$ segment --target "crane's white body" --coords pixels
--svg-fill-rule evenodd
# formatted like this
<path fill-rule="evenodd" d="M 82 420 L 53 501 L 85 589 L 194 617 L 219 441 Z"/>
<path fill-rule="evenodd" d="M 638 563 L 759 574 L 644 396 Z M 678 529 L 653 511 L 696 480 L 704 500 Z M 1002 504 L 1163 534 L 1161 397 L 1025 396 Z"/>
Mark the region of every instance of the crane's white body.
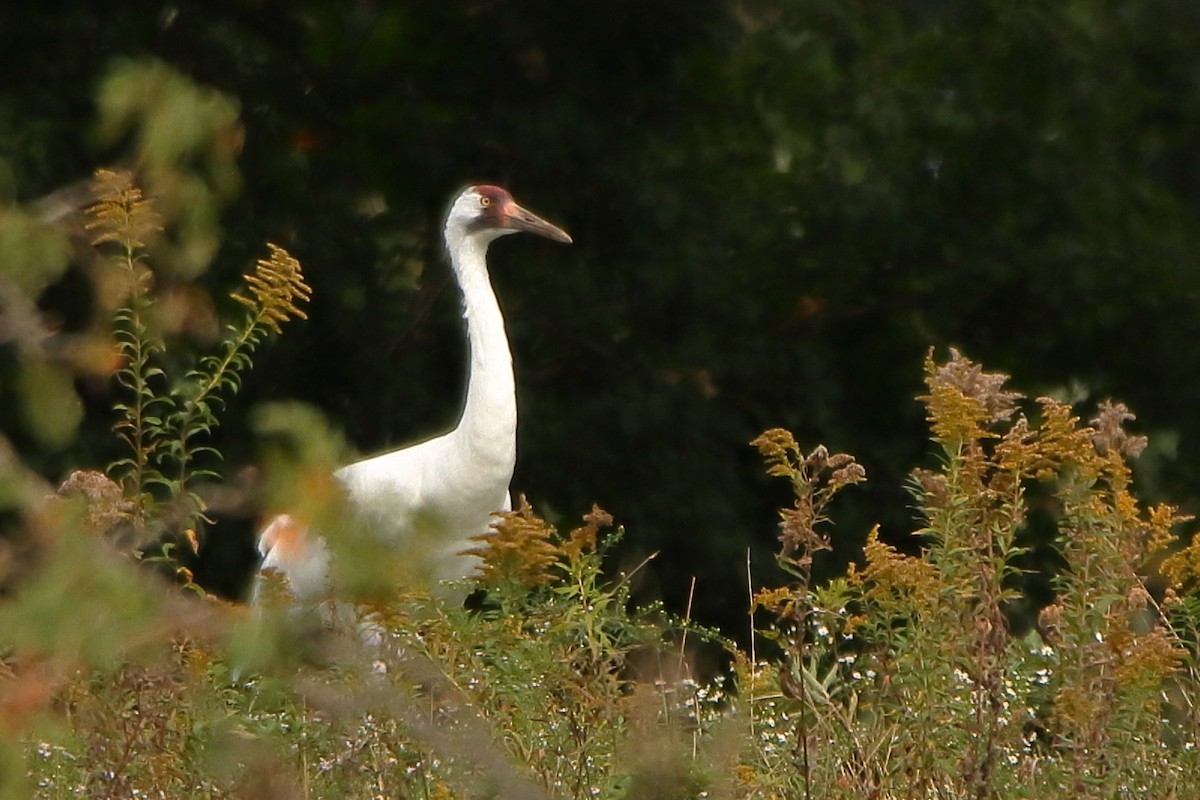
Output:
<path fill-rule="evenodd" d="M 453 431 L 417 444 L 350 464 L 334 473 L 345 489 L 350 504 L 374 534 L 399 547 L 420 549 L 429 584 L 468 576 L 476 561 L 461 552 L 478 544 L 471 538 L 488 530 L 496 512 L 511 509 L 509 486 L 515 465 L 517 414 L 513 365 L 502 315 L 490 282 L 486 261 L 487 246 L 497 237 L 523 228 L 567 242 L 567 235 L 508 201 L 511 212 L 527 215 L 511 223 L 520 227 L 482 226 L 480 213 L 490 205 L 473 186 L 458 196 L 447 216 L 444 234 L 452 268 L 462 295 L 470 354 L 467 393 L 461 416 Z M 263 569 L 276 569 L 288 578 L 292 593 L 302 600 L 318 599 L 328 591 L 329 553 L 325 543 L 288 515 L 279 515 L 265 528 L 259 541 Z"/>

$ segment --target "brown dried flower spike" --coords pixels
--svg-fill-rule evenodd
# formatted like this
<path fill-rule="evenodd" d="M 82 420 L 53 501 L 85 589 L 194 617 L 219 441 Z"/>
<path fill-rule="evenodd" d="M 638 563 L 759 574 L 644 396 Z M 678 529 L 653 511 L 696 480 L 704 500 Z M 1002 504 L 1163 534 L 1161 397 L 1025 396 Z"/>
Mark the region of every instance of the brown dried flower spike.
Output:
<path fill-rule="evenodd" d="M 1096 417 L 1091 420 L 1090 424 L 1095 431 L 1091 439 L 1101 457 L 1113 451 L 1127 458 L 1137 458 L 1147 445 L 1148 439 L 1144 436 L 1131 435 L 1124 430 L 1124 423 L 1135 420 L 1136 416 L 1122 403 L 1114 403 L 1108 399 L 1100 403 Z"/>
<path fill-rule="evenodd" d="M 830 454 L 824 445 L 818 445 L 808 456 L 802 456 L 799 446 L 790 432 L 777 428 L 768 430 L 750 443 L 760 451 L 767 463 L 769 475 L 790 478 L 796 498 L 794 507 L 781 510 L 780 536 L 783 557 L 794 560 L 801 568 L 807 568 L 814 552 L 830 548 L 828 536 L 816 529 L 825 520 L 824 508 L 836 493 L 846 486 L 866 481 L 865 469 L 851 456 L 843 453 Z"/>
<path fill-rule="evenodd" d="M 489 532 L 471 538 L 481 544 L 464 552 L 482 559 L 477 569 L 479 579 L 485 583 L 494 584 L 512 581 L 529 588 L 550 583 L 555 576 L 550 567 L 558 561 L 559 548 L 553 543 L 555 529 L 539 517 L 522 494 L 515 509 L 511 511 L 496 514 L 497 520 Z"/>
<path fill-rule="evenodd" d="M 1022 396 L 1018 392 L 1004 391 L 1002 387 L 1009 377 L 1001 373 L 985 373 L 982 367 L 963 356 L 957 349 L 951 348 L 949 361 L 940 365 L 934 361 L 932 348 L 927 355 L 925 363 L 926 383 L 930 393 L 919 398 L 926 404 L 929 419 L 937 441 L 952 448 L 996 436 L 986 428 L 1011 419 Z"/>
<path fill-rule="evenodd" d="M 89 217 L 85 228 L 93 234 L 92 244 L 118 243 L 130 251 L 142 250 L 151 238 L 162 229 L 162 219 L 135 184 L 131 173 L 124 170 L 97 169 L 93 181 L 93 193 L 97 200 L 88 210 Z"/>
<path fill-rule="evenodd" d="M 259 320 L 277 334 L 281 332 L 281 324 L 293 317 L 307 319 L 306 314 L 296 306 L 297 301 L 308 301 L 311 297 L 311 288 L 305 283 L 299 262 L 284 249 L 268 242 L 269 258 L 257 260 L 254 271 L 243 276 L 253 297 L 247 298 L 238 293 L 231 294 L 232 298 L 252 309 L 258 314 Z"/>

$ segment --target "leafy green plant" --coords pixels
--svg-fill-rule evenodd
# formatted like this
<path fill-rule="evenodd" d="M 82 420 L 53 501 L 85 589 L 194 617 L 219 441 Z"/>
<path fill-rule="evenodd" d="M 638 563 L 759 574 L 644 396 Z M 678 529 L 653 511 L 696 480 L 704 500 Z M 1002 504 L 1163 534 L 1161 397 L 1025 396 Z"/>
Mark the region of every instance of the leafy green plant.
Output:
<path fill-rule="evenodd" d="M 190 370 L 173 391 L 176 403 L 166 421 L 166 431 L 170 437 L 165 446 L 165 457 L 176 467 L 172 486 L 175 493 L 185 495 L 202 511 L 201 500 L 190 489 L 190 480 L 202 476 L 216 477 L 215 472 L 193 469 L 194 457 L 205 451 L 219 455 L 209 447 L 197 448 L 193 441 L 197 436 L 209 434 L 219 424 L 217 412 L 223 405 L 221 392 L 235 394 L 240 387 L 241 374 L 252 368 L 252 354 L 268 335 L 282 333 L 282 324 L 293 318 L 307 318 L 297 303 L 309 300 L 312 291 L 305 283 L 299 262 L 278 245 L 268 244 L 269 256 L 256 262 L 254 269 L 245 275 L 248 296 L 238 292 L 231 295 L 247 309 L 241 324 L 230 324 L 220 345 L 220 354 L 202 357 L 200 368 Z"/>
<path fill-rule="evenodd" d="M 116 313 L 116 339 L 120 360 L 115 379 L 128 397 L 114 406 L 119 416 L 115 429 L 130 453 L 110 466 L 134 504 L 136 523 L 144 527 L 150 508 L 164 503 L 190 528 L 204 512 L 203 502 L 191 487 L 197 478 L 218 476 L 210 469 L 196 467 L 196 457 L 206 453 L 219 456 L 213 448 L 198 444 L 199 438 L 210 433 L 219 423 L 218 414 L 225 396 L 238 392 L 241 374 L 252 367 L 252 354 L 268 335 L 280 333 L 286 320 L 306 317 L 297 304 L 309 299 L 311 291 L 306 284 L 298 261 L 277 245 L 269 245 L 269 257 L 257 261 L 253 270 L 244 276 L 247 290 L 232 295 L 247 310 L 241 322 L 228 324 L 215 354 L 202 356 L 198 364 L 180 378 L 172 378 L 159 363 L 168 343 L 153 322 L 155 276 L 147 261 L 147 245 L 161 229 L 161 219 L 133 181 L 131 173 L 99 169 L 94 185 L 98 201 L 89 208 L 88 228 L 94 245 L 114 247 L 110 260 L 123 277 L 126 300 Z M 183 503 L 183 512 L 171 506 Z"/>
<path fill-rule="evenodd" d="M 629 749 L 632 741 L 672 743 L 654 759 L 653 769 L 667 764 L 688 781 L 699 781 L 679 737 L 686 726 L 700 729 L 719 714 L 719 696 L 687 680 L 684 657 L 675 641 L 682 626 L 657 609 L 631 610 L 628 575 L 608 579 L 603 568 L 604 555 L 619 538 L 621 530 L 604 535 L 612 517 L 596 507 L 565 536 L 539 517 L 523 498 L 515 511 L 499 516 L 494 533 L 478 537 L 479 571 L 471 585 L 484 596 L 472 608 L 449 606 L 410 593 L 365 606 L 361 622 L 341 630 L 347 618 L 340 616 L 323 653 L 339 653 L 337 674 L 316 673 L 323 690 L 309 693 L 306 702 L 322 716 L 333 714 L 344 721 L 337 739 L 310 750 L 308 761 L 330 764 L 328 771 L 312 775 L 314 791 L 321 796 L 362 793 L 370 780 L 420 796 L 475 794 L 498 781 L 524 796 L 573 797 L 619 796 L 643 779 Z M 337 743 L 363 758 L 331 756 L 329 748 Z M 390 688 L 384 698 L 369 688 L 370 681 L 385 681 Z M 365 652 L 358 646 L 365 623 L 371 643 Z"/>
<path fill-rule="evenodd" d="M 848 454 L 830 454 L 824 446 L 819 446 L 805 457 L 791 433 L 781 429 L 771 429 L 752 441 L 768 463 L 769 474 L 789 479 L 796 498 L 794 506 L 781 512 L 779 564 L 795 578 L 795 584 L 781 591 L 760 594 L 753 599 L 753 605 L 767 607 L 777 613 L 778 623 L 770 632 L 770 638 L 784 645 L 787 662 L 780 667 L 780 684 L 784 692 L 795 697 L 800 703 L 799 735 L 797 753 L 806 797 L 812 793 L 808 780 L 810 773 L 807 688 L 802 675 L 809 656 L 807 651 L 812 603 L 816 598 L 812 584 L 812 568 L 815 555 L 831 547 L 824 510 L 839 491 L 866 479 L 865 470 Z M 751 715 L 750 723 L 753 730 L 755 720 Z"/>
<path fill-rule="evenodd" d="M 127 303 L 116 312 L 115 340 L 123 363 L 116 373 L 116 381 L 129 395 L 128 401 L 117 403 L 114 409 L 121 415 L 114 428 L 131 453 L 110 467 L 130 488 L 138 522 L 142 523 L 150 500 L 149 487 L 165 481 L 154 465 L 158 436 L 162 423 L 159 408 L 166 400 L 156 395 L 153 383 L 164 376 L 162 370 L 151 363 L 154 355 L 163 349 L 163 341 L 151 334 L 147 315 L 151 302 L 149 291 L 152 275 L 145 263 L 144 252 L 147 241 L 161 229 L 161 219 L 133 182 L 130 173 L 98 170 L 94 186 L 98 200 L 91 208 L 87 228 L 92 234 L 92 244 L 98 246 L 113 245 L 115 251 L 111 259 L 123 282 Z"/>
<path fill-rule="evenodd" d="M 304 632 L 307 642 L 291 638 L 292 658 L 274 660 L 247 682 L 233 682 L 218 637 L 184 636 L 148 664 L 133 663 L 82 673 L 56 690 L 69 719 L 71 735 L 39 739 L 28 759 L 43 797 L 70 797 L 85 789 L 108 797 L 133 792 L 168 792 L 175 796 L 460 797 L 487 795 L 538 797 L 690 797 L 717 782 L 708 740 L 719 724 L 725 702 L 722 692 L 690 680 L 676 636 L 680 626 L 657 609 L 634 611 L 628 607 L 628 580 L 605 578 L 602 556 L 620 532 L 603 535 L 612 518 L 595 508 L 577 528 L 562 536 L 524 504 L 498 521 L 498 535 L 480 543 L 480 587 L 488 593 L 478 608 L 449 607 L 422 596 L 402 594 Z M 260 632 L 277 623 L 288 638 L 290 607 L 269 597 L 255 619 L 230 622 Z"/>

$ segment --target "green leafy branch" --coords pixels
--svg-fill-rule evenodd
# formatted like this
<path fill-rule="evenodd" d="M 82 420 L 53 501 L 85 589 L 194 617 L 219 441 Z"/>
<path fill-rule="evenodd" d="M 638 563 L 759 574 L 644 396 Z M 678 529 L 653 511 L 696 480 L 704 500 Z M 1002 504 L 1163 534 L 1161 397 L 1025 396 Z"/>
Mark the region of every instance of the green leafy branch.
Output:
<path fill-rule="evenodd" d="M 235 292 L 230 296 L 248 309 L 241 323 L 228 325 L 218 354 L 203 356 L 199 368 L 189 371 L 182 382 L 172 393 L 176 407 L 167 420 L 166 429 L 171 437 L 164 443 L 163 460 L 173 462 L 175 495 L 188 498 L 198 513 L 203 513 L 202 501 L 188 488 L 190 478 L 215 474 L 208 470 L 193 469 L 195 456 L 205 452 L 219 455 L 213 448 L 194 444 L 196 436 L 210 434 L 219 423 L 216 412 L 225 406 L 221 391 L 236 394 L 241 385 L 241 373 L 253 367 L 251 355 L 269 335 L 282 333 L 282 323 L 293 317 L 308 318 L 296 304 L 311 299 L 311 289 L 305 283 L 299 262 L 282 248 L 268 243 L 269 257 L 257 261 L 253 270 L 244 276 L 250 297 Z"/>

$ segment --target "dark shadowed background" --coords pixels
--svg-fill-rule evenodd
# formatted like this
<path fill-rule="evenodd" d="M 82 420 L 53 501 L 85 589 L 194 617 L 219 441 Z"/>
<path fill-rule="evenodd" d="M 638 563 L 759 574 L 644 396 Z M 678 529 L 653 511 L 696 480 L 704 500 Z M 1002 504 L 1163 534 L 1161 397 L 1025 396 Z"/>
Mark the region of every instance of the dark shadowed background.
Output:
<path fill-rule="evenodd" d="M 926 349 L 956 345 L 1030 396 L 1049 392 L 1080 402 L 1081 415 L 1109 395 L 1129 403 L 1152 442 L 1137 476 L 1148 494 L 1200 509 L 1200 5 L 1190 0 L 916 0 L 887 4 L 856 0 L 553 3 L 510 0 L 228 2 L 7 2 L 0 15 L 0 195 L 25 202 L 82 179 L 127 151 L 95 137 L 95 94 L 102 75 L 121 59 L 157 59 L 239 101 L 245 135 L 241 191 L 222 216 L 223 243 L 203 280 L 221 299 L 268 238 L 297 255 L 315 292 L 308 316 L 261 352 L 217 439 L 229 474 L 255 459 L 247 412 L 262 401 L 295 398 L 319 407 L 359 453 L 378 451 L 453 425 L 463 389 L 464 349 L 457 295 L 439 251 L 443 204 L 465 182 L 502 182 L 524 205 L 569 230 L 576 244 L 564 249 L 532 239 L 505 240 L 492 248 L 492 274 L 512 339 L 520 397 L 519 458 L 514 484 L 543 514 L 572 523 L 596 501 L 626 526 L 625 564 L 658 550 L 642 590 L 681 610 L 695 575 L 694 617 L 734 629 L 744 614 L 746 548 L 768 580 L 778 507 L 788 490 L 766 478 L 748 441 L 768 426 L 790 427 L 802 443 L 855 453 L 871 481 L 846 493 L 835 511 L 838 547 L 827 569 L 853 558 L 874 521 L 896 543 L 914 528 L 904 483 L 910 469 L 930 458 L 918 395 Z M 27 454 L 53 480 L 76 466 L 102 466 L 114 457 L 105 388 L 89 386 L 85 436 L 66 451 Z M 237 595 L 253 562 L 249 526 L 212 529 L 196 574 L 210 589 Z M 52 292 L 52 302 L 70 308 L 70 282 Z"/>

